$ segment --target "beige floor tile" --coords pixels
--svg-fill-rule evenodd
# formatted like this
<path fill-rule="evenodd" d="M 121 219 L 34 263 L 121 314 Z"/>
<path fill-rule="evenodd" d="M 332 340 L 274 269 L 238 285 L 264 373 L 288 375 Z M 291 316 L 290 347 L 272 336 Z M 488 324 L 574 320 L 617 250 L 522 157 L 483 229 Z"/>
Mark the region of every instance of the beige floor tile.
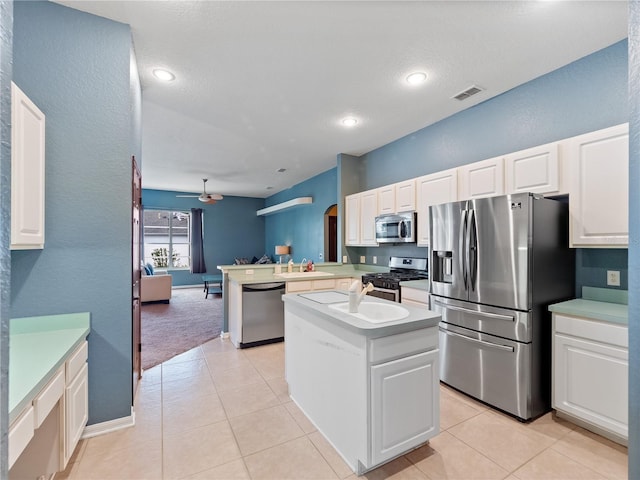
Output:
<path fill-rule="evenodd" d="M 538 455 L 514 472 L 514 476 L 522 480 L 603 480 L 605 478 L 593 470 L 574 460 L 552 449 L 547 449 Z"/>
<path fill-rule="evenodd" d="M 92 453 L 88 451 L 84 454 L 81 461 L 74 463 L 68 478 L 86 480 L 97 479 L 101 480 L 114 479 L 120 480 L 125 479 L 152 479 L 156 480 L 162 478 L 162 448 L 160 442 L 133 443 L 126 451 L 118 448 L 106 449 Z"/>
<path fill-rule="evenodd" d="M 576 427 L 575 425 L 563 419 L 556 416 L 554 412 L 550 412 L 533 421 L 525 423 L 518 423 L 519 427 L 528 430 L 534 431 L 555 440 L 559 440 L 573 431 Z"/>
<path fill-rule="evenodd" d="M 480 410 L 471 405 L 470 403 L 462 400 L 459 395 L 453 395 L 441 388 L 440 403 L 440 431 L 446 430 L 451 427 L 482 413 L 485 410 Z"/>
<path fill-rule="evenodd" d="M 408 460 L 414 464 L 431 479 L 477 479 L 494 480 L 503 479 L 508 473 L 507 471 L 489 459 L 447 432 L 443 432 L 430 440 L 429 444 L 423 446 L 405 455 Z"/>
<path fill-rule="evenodd" d="M 162 399 L 163 403 L 172 402 L 187 397 L 193 398 L 194 397 L 211 395 L 217 393 L 212 377 L 207 376 L 199 377 L 188 376 L 183 378 L 170 381 L 166 381 L 162 383 Z"/>
<path fill-rule="evenodd" d="M 163 364 L 162 369 L 162 378 L 163 384 L 166 382 L 170 382 L 192 377 L 199 380 L 205 381 L 210 378 L 210 373 L 205 358 L 203 358 L 172 364 Z"/>
<path fill-rule="evenodd" d="M 183 478 L 227 463 L 233 460 L 240 459 L 240 452 L 228 422 L 224 421 L 165 437 L 163 452 L 164 479 Z"/>
<path fill-rule="evenodd" d="M 228 338 L 224 339 L 219 337 L 211 340 L 199 346 L 205 355 L 212 353 L 218 352 L 233 351 L 237 350 L 235 346 L 231 342 Z"/>
<path fill-rule="evenodd" d="M 252 365 L 223 370 L 225 371 L 213 371 L 212 376 L 216 387 L 218 391 L 229 390 L 259 383 L 264 383 L 264 379 Z"/>
<path fill-rule="evenodd" d="M 284 359 L 277 358 L 266 360 L 254 361 L 253 364 L 256 369 L 263 378 L 268 379 L 283 377 L 285 376 L 285 370 Z"/>
<path fill-rule="evenodd" d="M 201 359 L 205 357 L 202 350 L 199 346 L 175 356 L 168 360 L 162 363 L 164 366 L 171 365 L 187 361 L 191 361 Z"/>
<path fill-rule="evenodd" d="M 427 476 L 408 460 L 404 457 L 400 457 L 357 478 L 371 480 L 428 480 Z"/>
<path fill-rule="evenodd" d="M 243 460 L 240 459 L 206 470 L 184 478 L 191 480 L 251 480 Z"/>
<path fill-rule="evenodd" d="M 309 434 L 308 437 L 312 442 L 340 479 L 345 479 L 354 473 L 351 469 L 334 448 L 325 438 L 321 433 L 316 431 L 316 432 Z"/>
<path fill-rule="evenodd" d="M 216 352 L 205 354 L 205 358 L 212 374 L 235 368 L 253 366 L 242 350 L 237 349 L 232 351 Z"/>
<path fill-rule="evenodd" d="M 280 403 L 275 395 L 268 385 L 263 380 L 259 383 L 238 388 L 231 390 L 225 390 L 219 391 L 219 395 L 227 415 L 230 418 L 254 412 L 260 410 L 278 405 Z"/>
<path fill-rule="evenodd" d="M 491 408 L 479 401 L 463 393 L 458 391 L 451 387 L 443 383 L 440 383 L 441 395 L 449 395 L 467 404 L 473 408 L 480 411 L 487 411 L 491 409 Z"/>
<path fill-rule="evenodd" d="M 308 438 L 302 437 L 243 458 L 252 479 L 294 480 L 313 479 L 329 480 L 338 478 L 332 469 Z"/>
<path fill-rule="evenodd" d="M 501 417 L 487 411 L 447 430 L 449 432 L 505 469 L 510 472 L 521 466 L 556 441 L 533 431 L 529 431 L 518 428 L 517 421 Z"/>
<path fill-rule="evenodd" d="M 283 377 L 278 377 L 276 378 L 271 378 L 266 380 L 267 383 L 281 403 L 286 403 L 292 400 L 289 397 L 288 385 L 286 381 Z"/>
<path fill-rule="evenodd" d="M 594 470 L 608 479 L 626 479 L 628 475 L 628 452 L 626 448 L 600 436 L 578 427 L 552 446 L 554 450 Z"/>
<path fill-rule="evenodd" d="M 316 428 L 313 424 L 302 411 L 293 401 L 286 402 L 284 405 L 303 431 L 308 434 L 316 431 Z"/>
<path fill-rule="evenodd" d="M 243 456 L 251 454 L 281 444 L 298 437 L 304 436 L 304 433 L 286 409 L 281 405 L 260 411 L 232 418 L 229 421 Z"/>
<path fill-rule="evenodd" d="M 217 394 L 191 397 L 187 396 L 178 400 L 164 404 L 162 413 L 163 423 L 163 432 L 164 436 L 172 435 L 178 432 L 188 430 L 226 420 L 226 415 L 221 402 Z"/>

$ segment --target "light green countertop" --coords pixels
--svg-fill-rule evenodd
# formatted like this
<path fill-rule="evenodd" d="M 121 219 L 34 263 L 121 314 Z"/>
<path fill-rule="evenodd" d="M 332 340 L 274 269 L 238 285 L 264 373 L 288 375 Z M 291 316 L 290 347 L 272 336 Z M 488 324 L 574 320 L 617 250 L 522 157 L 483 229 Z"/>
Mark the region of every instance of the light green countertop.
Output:
<path fill-rule="evenodd" d="M 64 363 L 65 359 L 88 336 L 90 329 L 90 313 L 69 314 L 10 319 L 9 356 L 9 423 L 11 424 L 53 376 L 59 367 Z"/>
<path fill-rule="evenodd" d="M 582 298 L 575 299 L 550 305 L 549 310 L 554 313 L 558 313 L 614 323 L 628 325 L 627 291 L 602 288 L 588 287 L 583 287 L 582 294 Z"/>
<path fill-rule="evenodd" d="M 363 320 L 353 315 L 341 312 L 330 307 L 331 303 L 339 303 L 348 302 L 348 295 L 343 291 L 325 291 L 321 292 L 293 293 L 282 295 L 285 304 L 285 308 L 302 309 L 313 313 L 325 320 L 371 338 L 386 336 L 439 325 L 441 315 L 424 308 L 404 304 L 400 305 L 409 312 L 408 316 L 402 319 L 387 322 L 373 323 Z M 363 302 L 367 302 L 397 305 L 397 303 L 375 297 L 368 297 Z M 309 297 L 315 295 L 334 295 L 338 300 L 315 301 Z"/>
<path fill-rule="evenodd" d="M 388 267 L 384 267 L 365 265 L 356 265 L 332 264 L 328 263 L 316 265 L 315 272 L 326 272 L 327 276 L 320 276 L 316 274 L 307 277 L 303 276 L 292 278 L 285 278 L 274 274 L 275 264 L 257 265 L 246 265 L 218 266 L 219 269 L 228 274 L 229 281 L 239 284 L 263 283 L 297 281 L 317 280 L 339 278 L 360 277 L 364 274 L 372 272 L 384 271 L 388 271 Z M 293 272 L 299 272 L 299 263 L 295 263 Z M 282 265 L 282 273 L 287 272 L 287 265 Z"/>

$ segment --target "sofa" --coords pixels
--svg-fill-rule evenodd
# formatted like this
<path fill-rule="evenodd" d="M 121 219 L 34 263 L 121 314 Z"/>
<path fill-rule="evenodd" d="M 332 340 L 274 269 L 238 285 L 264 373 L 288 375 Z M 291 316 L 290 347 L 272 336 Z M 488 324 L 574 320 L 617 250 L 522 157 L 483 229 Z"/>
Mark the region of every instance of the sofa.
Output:
<path fill-rule="evenodd" d="M 141 278 L 141 302 L 159 302 L 170 303 L 172 285 L 172 276 L 169 274 L 155 274 L 149 275 L 143 274 Z"/>

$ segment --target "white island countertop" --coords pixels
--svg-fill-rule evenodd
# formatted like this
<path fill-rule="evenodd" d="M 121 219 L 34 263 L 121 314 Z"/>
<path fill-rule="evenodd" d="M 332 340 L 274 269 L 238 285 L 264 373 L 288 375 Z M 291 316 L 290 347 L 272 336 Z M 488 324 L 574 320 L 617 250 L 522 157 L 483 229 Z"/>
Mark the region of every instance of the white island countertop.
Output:
<path fill-rule="evenodd" d="M 348 294 L 344 291 L 326 291 L 322 292 L 290 293 L 282 296 L 285 305 L 311 311 L 332 323 L 342 326 L 359 334 L 369 337 L 381 337 L 428 327 L 437 326 L 441 318 L 439 314 L 425 308 L 405 304 L 401 304 L 369 296 L 365 297 L 362 302 L 370 302 L 396 305 L 407 310 L 409 314 L 404 318 L 387 322 L 381 322 L 373 323 L 350 314 L 341 312 L 329 306 L 336 303 L 348 302 Z"/>

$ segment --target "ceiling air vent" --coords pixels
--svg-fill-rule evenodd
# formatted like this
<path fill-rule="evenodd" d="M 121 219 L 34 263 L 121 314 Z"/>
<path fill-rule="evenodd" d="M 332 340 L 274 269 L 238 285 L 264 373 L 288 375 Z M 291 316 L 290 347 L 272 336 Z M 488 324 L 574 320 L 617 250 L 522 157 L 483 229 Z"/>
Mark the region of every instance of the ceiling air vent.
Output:
<path fill-rule="evenodd" d="M 456 99 L 460 101 L 464 100 L 482 91 L 483 89 L 475 85 L 472 85 L 466 89 L 452 97 L 452 98 Z"/>

